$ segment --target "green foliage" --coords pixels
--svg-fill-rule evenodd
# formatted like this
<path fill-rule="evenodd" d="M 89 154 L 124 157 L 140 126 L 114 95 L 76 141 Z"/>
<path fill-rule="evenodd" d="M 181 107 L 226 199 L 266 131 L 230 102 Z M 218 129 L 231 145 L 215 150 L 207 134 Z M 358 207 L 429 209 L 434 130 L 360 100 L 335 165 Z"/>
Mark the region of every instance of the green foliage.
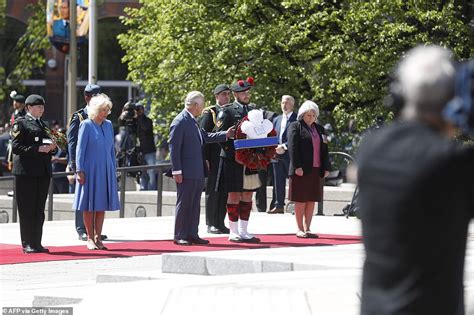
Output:
<path fill-rule="evenodd" d="M 252 92 L 252 100 L 257 106 L 279 111 L 279 101 L 282 94 L 294 95 L 300 103 L 306 99 L 312 99 L 318 103 L 322 111 L 321 122 L 331 122 L 337 133 L 342 132 L 350 120 L 355 120 L 360 132 L 372 124 L 377 115 L 390 119 L 391 115 L 383 106 L 383 99 L 386 94 L 389 74 L 403 53 L 418 44 L 436 43 L 452 49 L 458 58 L 467 58 L 473 54 L 473 44 L 466 19 L 459 15 L 460 9 L 452 3 L 427 0 L 360 1 L 356 0 L 339 1 L 307 0 L 146 0 L 141 8 L 127 10 L 128 16 L 121 19 L 130 31 L 119 36 L 119 42 L 126 52 L 124 59 L 130 70 L 129 78 L 140 84 L 151 98 L 153 111 L 156 117 L 165 122 L 163 130 L 182 107 L 182 101 L 186 93 L 192 90 L 199 90 L 206 94 L 209 104 L 214 101 L 211 91 L 216 84 L 254 76 L 256 85 Z"/>
<path fill-rule="evenodd" d="M 44 50 L 50 46 L 47 36 L 45 24 L 46 18 L 46 5 L 44 0 L 39 0 L 37 4 L 33 5 L 29 5 L 25 8 L 33 13 L 28 20 L 26 31 L 19 39 L 16 48 L 18 55 L 18 62 L 14 70 L 10 73 L 9 73 L 7 82 L 14 86 L 18 86 L 21 85 L 21 81 L 30 78 L 35 70 L 42 68 L 46 62 L 44 54 Z"/>
<path fill-rule="evenodd" d="M 18 41 L 15 48 L 15 54 L 17 58 L 17 62 L 9 73 L 5 73 L 5 69 L 0 68 L 0 100 L 5 99 L 12 88 L 21 90 L 21 81 L 30 78 L 35 70 L 41 69 L 45 64 L 44 50 L 50 46 L 47 37 L 45 24 L 46 18 L 46 5 L 44 0 L 39 0 L 37 4 L 31 5 L 27 5 L 25 9 L 31 12 L 31 16 L 28 20 L 28 24 L 25 32 Z M 5 17 L 3 15 L 0 20 Z"/>

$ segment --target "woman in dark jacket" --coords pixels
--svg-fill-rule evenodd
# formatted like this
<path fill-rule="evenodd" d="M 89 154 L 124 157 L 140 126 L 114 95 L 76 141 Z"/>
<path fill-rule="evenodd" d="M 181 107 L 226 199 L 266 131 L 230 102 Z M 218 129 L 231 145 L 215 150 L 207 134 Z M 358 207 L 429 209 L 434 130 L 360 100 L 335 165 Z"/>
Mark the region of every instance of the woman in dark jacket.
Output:
<path fill-rule="evenodd" d="M 319 115 L 319 108 L 313 101 L 305 101 L 301 106 L 298 112 L 297 120 L 290 125 L 288 131 L 288 150 L 290 158 L 289 175 L 289 199 L 295 203 L 295 215 L 298 228 L 297 237 L 302 238 L 318 238 L 317 234 L 311 232 L 310 227 L 315 206 L 315 202 L 322 202 L 322 178 L 327 177 L 329 173 L 330 166 L 327 142 L 327 138 L 324 132 L 324 128 L 316 122 Z"/>

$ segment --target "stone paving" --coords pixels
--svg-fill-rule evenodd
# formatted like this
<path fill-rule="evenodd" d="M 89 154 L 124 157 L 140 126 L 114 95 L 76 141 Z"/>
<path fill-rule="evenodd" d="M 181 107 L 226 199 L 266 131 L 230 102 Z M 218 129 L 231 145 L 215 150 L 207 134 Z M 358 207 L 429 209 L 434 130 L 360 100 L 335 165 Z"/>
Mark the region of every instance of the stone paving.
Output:
<path fill-rule="evenodd" d="M 239 268 L 239 262 L 254 263 L 265 261 L 283 264 L 291 263 L 310 266 L 309 271 L 302 268 L 294 271 L 236 274 L 222 274 L 211 276 L 162 272 L 163 256 L 156 255 L 125 258 L 58 261 L 0 266 L 0 306 L 72 306 L 75 314 L 260 314 L 338 314 L 345 315 L 358 314 L 359 306 L 361 269 L 364 257 L 363 244 L 331 246 L 290 248 L 279 248 L 192 253 L 184 255 L 221 259 L 222 268 Z M 156 240 L 172 238 L 174 217 L 161 217 L 106 219 L 104 230 L 110 241 Z M 296 228 L 292 214 L 270 215 L 263 213 L 252 213 L 249 228 L 250 232 L 259 234 L 274 233 L 294 233 Z M 73 221 L 45 222 L 43 242 L 45 246 L 86 245 L 76 238 Z M 360 235 L 360 222 L 354 218 L 319 216 L 313 220 L 313 232 L 326 234 Z M 474 314 L 474 238 L 470 236 L 468 242 L 465 283 L 467 314 Z M 0 243 L 19 244 L 19 224 L 0 224 Z M 207 238 L 215 237 L 207 234 L 205 224 L 200 224 L 200 236 Z M 184 254 L 166 254 L 178 256 Z"/>

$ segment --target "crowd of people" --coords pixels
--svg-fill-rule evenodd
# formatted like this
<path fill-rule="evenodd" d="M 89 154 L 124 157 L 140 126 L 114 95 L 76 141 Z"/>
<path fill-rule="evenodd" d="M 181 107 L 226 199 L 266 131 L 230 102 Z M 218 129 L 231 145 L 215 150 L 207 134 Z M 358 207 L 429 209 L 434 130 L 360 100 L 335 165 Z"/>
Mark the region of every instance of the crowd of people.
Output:
<path fill-rule="evenodd" d="M 396 74 L 403 105 L 397 122 L 375 129 L 363 139 L 356 162 L 363 237 L 366 253 L 362 284 L 361 314 L 464 314 L 463 291 L 463 272 L 468 226 L 474 210 L 473 148 L 453 141 L 459 120 L 474 130 L 474 113 L 464 120 L 458 117 L 468 108 L 472 111 L 473 86 L 452 106 L 456 71 L 450 52 L 438 46 L 425 46 L 411 50 L 398 66 Z M 171 167 L 168 174 L 176 182 L 177 194 L 174 234 L 174 243 L 179 246 L 204 245 L 210 243 L 198 234 L 201 194 L 206 184 L 206 223 L 210 234 L 229 234 L 228 241 L 239 243 L 260 243 L 260 239 L 250 233 L 248 229 L 254 194 L 266 189 L 268 173 L 272 174 L 274 194 L 268 214 L 284 213 L 285 200 L 295 202 L 296 238 L 319 238 L 311 229 L 315 204 L 322 201 L 323 180 L 331 170 L 326 129 L 318 122 L 319 106 L 311 100 L 304 100 L 296 113 L 294 96 L 283 95 L 281 101 L 281 115 L 261 110 L 251 102 L 251 91 L 254 85 L 253 78 L 235 81 L 231 85 L 221 84 L 214 88 L 215 104 L 204 109 L 205 95 L 197 90 L 186 94 L 183 108 L 170 125 L 169 143 Z M 144 159 L 148 164 L 156 164 L 156 144 L 150 139 L 153 135 L 151 120 L 145 116 L 143 106 L 127 104 L 120 118 L 122 130 L 120 145 L 116 146 L 112 124 L 107 118 L 112 108 L 112 100 L 100 92 L 100 86 L 89 84 L 84 91 L 86 106 L 72 115 L 67 132 L 68 142 L 67 166 L 76 173 L 73 208 L 76 212 L 76 228 L 80 238 L 86 241 L 89 250 L 106 250 L 102 229 L 106 212 L 120 209 L 116 176 L 117 158 L 116 151 L 127 152 L 141 146 Z M 52 163 L 66 165 L 55 140 L 42 118 L 46 102 L 41 96 L 33 94 L 24 100 L 25 107 L 14 113 L 11 130 L 13 161 L 12 171 L 16 178 L 15 195 L 30 198 L 17 198 L 23 251 L 27 254 L 49 251 L 41 243 L 45 201 L 52 172 Z M 155 172 L 144 172 L 140 175 L 143 189 L 156 189 Z M 460 168 L 468 175 L 460 179 L 457 172 Z M 286 181 L 289 177 L 289 194 L 285 196 Z M 256 195 L 257 207 L 261 212 L 262 205 Z M 253 147 L 255 138 L 259 140 L 257 148 Z M 130 134 L 138 134 L 131 139 L 127 138 Z"/>

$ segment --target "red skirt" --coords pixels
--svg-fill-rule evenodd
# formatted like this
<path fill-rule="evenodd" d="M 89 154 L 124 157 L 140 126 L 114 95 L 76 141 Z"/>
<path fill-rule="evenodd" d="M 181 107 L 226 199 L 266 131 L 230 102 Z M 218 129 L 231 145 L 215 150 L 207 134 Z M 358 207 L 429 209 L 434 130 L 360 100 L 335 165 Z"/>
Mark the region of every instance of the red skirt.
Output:
<path fill-rule="evenodd" d="M 322 201 L 323 192 L 322 179 L 320 176 L 320 168 L 314 167 L 313 166 L 311 174 L 305 174 L 302 176 L 292 175 L 289 179 L 289 193 L 288 200 L 295 202 L 307 202 L 311 201 L 318 202 Z"/>

